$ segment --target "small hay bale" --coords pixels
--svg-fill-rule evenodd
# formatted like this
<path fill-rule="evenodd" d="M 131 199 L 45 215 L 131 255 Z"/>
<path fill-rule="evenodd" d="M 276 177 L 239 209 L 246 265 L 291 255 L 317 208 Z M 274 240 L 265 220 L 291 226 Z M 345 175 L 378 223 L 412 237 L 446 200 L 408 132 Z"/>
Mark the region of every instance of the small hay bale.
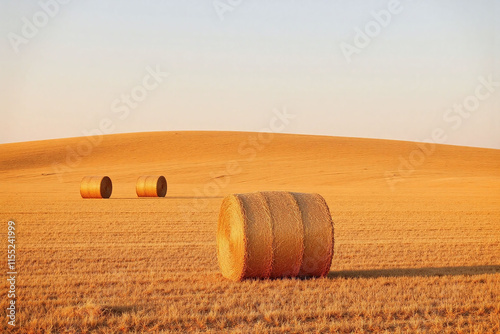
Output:
<path fill-rule="evenodd" d="M 110 198 L 112 191 L 112 184 L 111 179 L 107 176 L 85 176 L 81 182 L 80 193 L 83 198 Z"/>
<path fill-rule="evenodd" d="M 219 264 L 223 276 L 232 280 L 239 281 L 246 278 L 317 277 L 326 275 L 329 271 L 333 253 L 333 224 L 328 207 L 324 199 L 319 194 L 310 194 L 279 192 L 261 192 L 259 193 L 229 195 L 223 200 L 219 217 L 217 236 L 217 252 Z"/>
<path fill-rule="evenodd" d="M 165 197 L 167 190 L 167 182 L 165 176 L 142 176 L 137 179 L 136 186 L 136 192 L 138 197 Z"/>

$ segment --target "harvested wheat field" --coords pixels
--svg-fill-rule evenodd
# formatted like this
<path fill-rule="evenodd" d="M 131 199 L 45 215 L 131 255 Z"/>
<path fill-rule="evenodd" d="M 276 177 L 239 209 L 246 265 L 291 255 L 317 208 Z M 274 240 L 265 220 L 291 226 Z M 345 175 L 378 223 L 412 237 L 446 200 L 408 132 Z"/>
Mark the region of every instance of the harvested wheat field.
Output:
<path fill-rule="evenodd" d="M 493 150 L 428 144 L 424 146 L 408 142 L 313 136 L 285 135 L 264 136 L 250 133 L 224 132 L 158 132 L 105 136 L 100 144 L 89 151 L 86 139 L 79 138 L 0 145 L 0 219 L 3 225 L 1 250 L 7 251 L 7 221 L 16 222 L 17 300 L 16 327 L 8 326 L 6 318 L 8 283 L 2 279 L 1 300 L 2 331 L 25 333 L 87 333 L 208 331 L 213 332 L 424 332 L 462 332 L 491 333 L 500 332 L 500 150 Z M 231 281 L 223 278 L 218 267 L 216 242 L 217 224 L 222 199 L 229 194 L 259 191 L 284 191 L 321 194 L 329 206 L 335 226 L 334 255 L 329 274 L 323 278 Z M 79 182 L 87 175 L 108 175 L 113 183 L 113 193 L 110 199 L 81 199 Z M 142 175 L 168 175 L 169 190 L 165 198 L 136 198 L 136 179 Z"/>

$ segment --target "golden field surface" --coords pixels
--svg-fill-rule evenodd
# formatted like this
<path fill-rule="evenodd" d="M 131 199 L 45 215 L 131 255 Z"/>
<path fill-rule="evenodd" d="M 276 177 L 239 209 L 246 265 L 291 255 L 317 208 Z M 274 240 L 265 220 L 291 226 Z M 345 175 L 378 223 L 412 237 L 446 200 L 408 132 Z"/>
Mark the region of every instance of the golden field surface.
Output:
<path fill-rule="evenodd" d="M 0 145 L 0 194 L 1 248 L 4 253 L 1 298 L 2 332 L 36 333 L 207 332 L 375 332 L 498 333 L 500 329 L 500 150 L 484 149 L 381 140 L 276 134 L 272 136 L 233 132 L 157 132 L 105 136 L 101 138 L 76 138 Z M 216 253 L 216 233 L 219 208 L 225 194 L 277 190 L 320 193 L 328 202 L 335 226 L 335 251 L 329 275 L 323 278 L 233 281 L 224 280 L 219 271 Z M 17 315 L 15 328 L 7 324 L 7 223 L 10 219 L 16 222 Z M 85 175 L 107 175 L 114 181 L 111 199 L 82 199 L 79 192 L 80 182 Z M 166 175 L 169 190 L 165 198 L 136 198 L 135 181 L 140 175 Z"/>

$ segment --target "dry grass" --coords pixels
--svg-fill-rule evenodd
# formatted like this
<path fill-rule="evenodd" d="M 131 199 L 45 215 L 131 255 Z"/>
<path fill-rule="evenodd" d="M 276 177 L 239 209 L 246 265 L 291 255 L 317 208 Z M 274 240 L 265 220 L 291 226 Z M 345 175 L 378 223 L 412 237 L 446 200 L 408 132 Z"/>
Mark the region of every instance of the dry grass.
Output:
<path fill-rule="evenodd" d="M 51 167 L 52 162 L 64 159 L 66 146 L 75 143 L 74 139 L 0 146 L 0 220 L 4 228 L 1 249 L 6 249 L 6 221 L 14 218 L 18 227 L 18 260 L 19 326 L 14 331 L 25 333 L 84 333 L 185 331 L 286 332 L 361 332 L 366 331 L 460 333 L 494 333 L 500 331 L 500 151 L 438 146 L 433 156 L 392 192 L 384 180 L 385 171 L 397 168 L 398 158 L 414 149 L 413 144 L 369 140 L 294 136 L 277 136 L 271 144 L 260 149 L 255 160 L 238 154 L 238 146 L 250 134 L 228 133 L 156 133 L 110 136 L 59 183 Z M 219 272 L 216 256 L 216 224 L 222 197 L 229 193 L 250 192 L 264 189 L 315 192 L 325 195 L 335 222 L 335 254 L 331 270 L 327 278 L 304 280 L 295 279 L 234 282 L 223 279 Z M 167 198 L 136 199 L 134 194 L 135 176 L 146 166 L 140 161 L 148 161 L 148 171 L 155 173 L 169 172 L 171 188 Z M 81 199 L 78 192 L 80 178 L 90 172 L 108 173 L 114 182 L 113 197 L 105 201 Z M 7 283 L 2 279 L 0 305 L 3 331 L 8 330 L 5 317 Z M 203 186 L 217 181 L 222 191 L 203 194 Z M 228 173 L 227 160 L 239 160 L 241 171 Z M 156 156 L 158 149 L 169 152 L 168 160 Z"/>

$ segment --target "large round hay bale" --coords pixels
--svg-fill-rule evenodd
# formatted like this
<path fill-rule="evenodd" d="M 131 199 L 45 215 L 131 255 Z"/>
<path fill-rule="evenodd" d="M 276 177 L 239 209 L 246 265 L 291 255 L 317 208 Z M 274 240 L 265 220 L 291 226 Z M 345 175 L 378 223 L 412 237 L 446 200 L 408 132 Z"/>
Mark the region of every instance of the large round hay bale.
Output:
<path fill-rule="evenodd" d="M 334 232 L 332 218 L 327 203 L 321 195 L 317 194 L 292 193 L 300 208 L 304 230 L 304 252 L 301 267 L 298 275 L 305 277 L 323 276 L 328 274 L 331 264 L 334 248 Z"/>
<path fill-rule="evenodd" d="M 81 184 L 80 191 L 82 198 L 110 198 L 112 191 L 112 184 L 111 179 L 107 176 L 87 176 L 82 179 Z"/>
<path fill-rule="evenodd" d="M 262 194 L 267 198 L 267 202 L 272 219 L 273 233 L 273 267 L 270 277 L 274 278 L 285 277 L 293 277 L 298 275 L 302 262 L 304 246 L 304 236 L 300 210 L 297 203 L 292 195 L 286 192 L 266 192 Z"/>
<path fill-rule="evenodd" d="M 328 273 L 333 255 L 333 224 L 328 207 L 324 199 L 319 194 L 311 194 L 280 192 L 262 192 L 258 193 L 229 195 L 223 200 L 219 217 L 217 236 L 217 252 L 219 264 L 224 277 L 237 281 L 247 278 L 264 278 L 324 276 Z"/>
<path fill-rule="evenodd" d="M 137 179 L 136 186 L 136 192 L 139 197 L 165 197 L 167 190 L 167 182 L 164 176 L 142 176 Z"/>

